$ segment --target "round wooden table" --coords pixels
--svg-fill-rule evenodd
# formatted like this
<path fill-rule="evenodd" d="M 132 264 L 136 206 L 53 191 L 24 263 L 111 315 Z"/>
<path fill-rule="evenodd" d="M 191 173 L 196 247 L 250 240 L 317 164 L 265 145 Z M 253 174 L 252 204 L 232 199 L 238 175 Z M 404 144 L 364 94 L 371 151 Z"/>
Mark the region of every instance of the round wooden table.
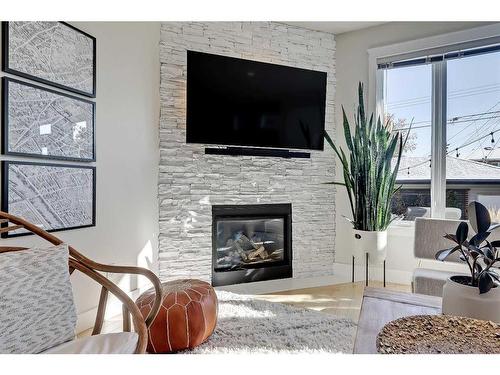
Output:
<path fill-rule="evenodd" d="M 378 334 L 376 343 L 378 352 L 387 354 L 500 354 L 500 326 L 494 322 L 462 317 L 443 315 L 418 315 L 398 319 L 386 324 Z"/>

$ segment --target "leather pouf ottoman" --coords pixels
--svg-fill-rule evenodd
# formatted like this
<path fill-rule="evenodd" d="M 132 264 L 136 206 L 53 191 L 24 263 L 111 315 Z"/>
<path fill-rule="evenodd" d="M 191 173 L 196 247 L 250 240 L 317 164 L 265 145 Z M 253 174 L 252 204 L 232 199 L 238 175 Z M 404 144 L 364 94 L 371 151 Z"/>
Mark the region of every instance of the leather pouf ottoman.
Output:
<path fill-rule="evenodd" d="M 163 296 L 162 305 L 156 317 L 148 330 L 149 336 L 147 349 L 149 353 L 167 353 L 195 347 L 201 344 L 211 335 L 215 328 L 217 320 L 218 303 L 216 294 L 211 285 L 203 281 L 191 279 L 185 279 L 162 283 Z M 152 288 L 141 295 L 136 302 L 143 316 L 147 316 L 154 301 L 154 292 Z"/>

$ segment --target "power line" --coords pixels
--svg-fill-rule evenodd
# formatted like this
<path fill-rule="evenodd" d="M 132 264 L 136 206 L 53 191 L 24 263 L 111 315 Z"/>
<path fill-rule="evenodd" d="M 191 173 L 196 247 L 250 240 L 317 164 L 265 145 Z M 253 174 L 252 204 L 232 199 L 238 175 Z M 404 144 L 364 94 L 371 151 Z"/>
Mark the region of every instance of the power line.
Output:
<path fill-rule="evenodd" d="M 500 118 L 500 114 L 499 116 L 495 116 L 482 118 L 477 120 L 471 120 L 451 121 L 447 121 L 447 124 L 452 125 L 454 124 L 467 123 L 474 121 L 485 120 L 491 119 Z M 413 126 L 412 125 L 411 130 L 427 128 L 429 128 L 433 125 L 431 124 L 428 125 L 416 126 L 417 127 Z M 402 129 L 397 129 L 397 131 L 405 131 L 410 130 L 410 128 L 400 128 Z"/>
<path fill-rule="evenodd" d="M 496 129 L 496 130 L 491 132 L 476 139 L 470 142 L 464 144 L 458 147 L 454 148 L 450 151 L 447 151 L 446 155 L 448 155 L 455 151 L 459 152 L 458 151 L 458 150 L 468 146 L 485 138 L 490 137 L 493 139 L 494 134 L 500 132 L 500 129 Z M 428 159 L 424 161 L 411 166 L 398 169 L 398 172 L 407 171 L 409 172 L 409 170 L 425 164 L 429 162 L 430 164 L 431 160 L 432 159 Z"/>
<path fill-rule="evenodd" d="M 447 120 L 447 124 L 465 123 L 468 122 L 485 120 L 489 119 L 500 118 L 500 111 L 491 111 L 489 112 L 485 112 L 473 114 L 463 115 L 454 117 Z M 433 122 L 426 120 L 424 121 L 412 122 L 411 127 L 412 130 L 415 129 L 431 127 Z M 498 114 L 498 116 L 494 116 L 476 119 L 464 120 L 459 119 L 481 116 L 489 115 L 491 114 Z M 408 127 L 397 129 L 395 130 L 402 131 L 411 130 L 409 125 Z M 416 124 L 429 124 L 415 127 Z M 498 101 L 497 106 L 499 102 Z"/>
<path fill-rule="evenodd" d="M 410 170 L 425 164 L 431 162 L 431 159 L 428 159 L 424 161 L 411 166 L 398 169 L 398 172 L 407 171 L 409 172 Z"/>
<path fill-rule="evenodd" d="M 496 130 L 489 133 L 470 142 L 462 145 L 453 149 L 454 150 L 456 150 L 464 148 L 479 141 L 484 139 L 485 138 L 492 137 L 493 140 L 494 133 L 495 134 L 500 131 L 500 129 L 496 129 Z M 449 151 L 448 150 L 447 155 L 451 153 L 453 151 Z"/>
<path fill-rule="evenodd" d="M 493 116 L 477 118 L 472 118 L 474 117 L 490 115 L 496 114 L 500 114 L 500 111 L 490 111 L 494 108 L 500 104 L 500 101 L 499 101 L 489 108 L 485 112 L 456 116 L 452 118 L 447 120 L 447 124 L 452 124 L 467 123 L 472 122 L 472 125 L 479 121 L 486 120 L 479 128 L 476 128 L 475 134 L 487 125 L 493 119 L 500 118 L 500 116 Z M 413 122 L 411 126 L 411 130 L 431 127 L 432 125 L 430 121 L 421 121 L 419 122 Z M 468 128 L 465 127 L 447 140 L 450 141 Z M 457 147 L 450 147 L 451 150 L 456 150 L 458 156 L 458 150 L 464 146 L 459 146 Z M 406 128 L 397 129 L 395 130 L 402 131 L 406 131 L 410 130 L 410 126 Z M 430 124 L 425 126 L 424 125 L 415 127 L 414 124 L 425 123 Z M 472 135 L 467 138 L 465 142 L 472 138 Z M 494 126 L 498 122 L 495 122 L 490 125 Z M 475 149 L 478 149 L 483 145 L 481 144 Z M 469 155 L 473 153 L 475 150 L 474 148 Z M 464 119 L 460 121 L 460 119 Z"/>
<path fill-rule="evenodd" d="M 468 128 L 464 127 L 463 129 L 459 131 L 454 135 L 449 138 L 448 141 L 450 141 L 456 137 Z M 499 101 L 496 103 L 487 110 L 487 112 L 491 111 L 494 108 L 500 104 L 500 101 Z M 473 123 L 472 125 L 476 125 L 474 124 L 480 119 L 476 119 Z M 487 123 L 487 121 L 485 124 L 481 125 L 481 129 Z M 476 131 L 479 131 L 479 128 L 476 128 Z M 469 138 L 470 140 L 470 137 Z"/>
<path fill-rule="evenodd" d="M 492 145 L 491 149 L 488 154 L 484 157 L 484 160 L 486 160 L 493 152 L 497 146 L 500 141 L 500 138 L 498 138 L 498 140 Z M 492 138 L 492 142 L 493 144 L 493 140 Z"/>
<path fill-rule="evenodd" d="M 474 135 L 481 132 L 491 121 L 491 119 L 489 119 L 479 126 L 476 126 L 475 132 L 469 135 L 465 141 L 466 142 L 471 139 Z M 450 137 L 448 141 L 450 141 L 467 128 L 464 127 L 463 129 L 452 137 Z M 487 110 L 487 111 L 491 111 L 494 108 L 499 104 L 500 104 L 500 100 Z M 489 128 L 489 132 L 495 126 L 496 122 L 493 122 Z M 482 119 L 477 119 L 470 125 L 476 125 L 477 121 L 479 121 Z"/>
<path fill-rule="evenodd" d="M 467 158 L 468 157 L 474 154 L 476 151 L 482 149 L 480 148 L 484 148 L 483 144 L 487 137 L 486 135 L 485 137 L 480 140 L 476 147 L 475 147 L 467 154 Z M 489 134 L 491 135 L 491 143 L 495 143 L 494 139 L 494 135 L 497 130 L 498 132 L 498 129 L 494 129 L 490 128 L 490 130 L 491 130 Z M 492 124 L 492 127 L 497 124 L 499 123 L 497 122 Z M 468 139 L 469 139 L 473 136 L 471 135 Z"/>
<path fill-rule="evenodd" d="M 465 94 L 471 91 L 475 92 L 476 91 L 481 90 L 482 93 L 485 90 L 489 90 L 500 87 L 500 83 L 495 83 L 491 84 L 487 84 L 483 85 L 473 86 L 469 88 L 453 90 L 448 91 L 448 96 L 453 97 L 459 95 Z M 416 101 L 430 101 L 431 97 L 429 94 L 425 96 L 421 96 L 417 97 L 398 100 L 387 102 L 386 105 L 389 106 L 404 104 Z"/>
<path fill-rule="evenodd" d="M 425 99 L 420 99 L 410 100 L 406 103 L 396 104 L 386 104 L 386 108 L 392 110 L 396 109 L 400 109 L 425 104 L 430 104 L 430 97 L 426 97 Z M 494 88 L 483 90 L 478 90 L 472 91 L 468 93 L 460 94 L 448 95 L 448 99 L 459 99 L 472 96 L 487 94 L 489 94 L 500 91 L 500 87 L 498 88 Z"/>

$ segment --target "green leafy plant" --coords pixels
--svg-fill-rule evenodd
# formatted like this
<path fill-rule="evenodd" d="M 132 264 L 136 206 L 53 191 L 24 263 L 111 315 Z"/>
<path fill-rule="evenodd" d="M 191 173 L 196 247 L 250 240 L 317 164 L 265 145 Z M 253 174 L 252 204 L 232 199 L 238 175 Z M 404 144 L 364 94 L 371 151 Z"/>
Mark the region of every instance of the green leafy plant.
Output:
<path fill-rule="evenodd" d="M 469 221 L 476 234 L 468 240 L 468 232 L 469 228 L 466 222 L 461 222 L 458 226 L 455 234 L 446 234 L 443 236 L 456 244 L 454 247 L 438 251 L 435 256 L 436 259 L 443 261 L 455 252 L 460 252 L 459 259 L 466 263 L 472 276 L 453 276 L 451 279 L 456 282 L 474 287 L 478 287 L 480 294 L 486 293 L 493 287 L 500 284 L 500 279 L 498 273 L 492 269 L 495 263 L 500 261 L 500 253 L 497 249 L 500 245 L 500 241 L 486 241 L 492 231 L 500 226 L 500 224 L 492 225 L 490 215 L 488 209 L 478 202 L 474 201 L 468 205 L 468 211 Z"/>
<path fill-rule="evenodd" d="M 342 106 L 344 135 L 349 153 L 348 157 L 342 148 L 336 145 L 325 130 L 325 138 L 341 161 L 343 174 L 344 182 L 332 182 L 332 184 L 345 186 L 349 200 L 353 218 L 348 220 L 352 223 L 354 229 L 366 231 L 384 231 L 391 222 L 391 200 L 396 191 L 395 184 L 402 153 L 408 138 L 409 131 L 405 137 L 398 131 L 393 131 L 392 122 L 382 123 L 379 117 L 375 122 L 372 114 L 368 121 L 365 112 L 363 90 L 363 85 L 360 81 L 358 89 L 359 104 L 356 113 L 354 135 L 352 135 L 348 118 Z"/>

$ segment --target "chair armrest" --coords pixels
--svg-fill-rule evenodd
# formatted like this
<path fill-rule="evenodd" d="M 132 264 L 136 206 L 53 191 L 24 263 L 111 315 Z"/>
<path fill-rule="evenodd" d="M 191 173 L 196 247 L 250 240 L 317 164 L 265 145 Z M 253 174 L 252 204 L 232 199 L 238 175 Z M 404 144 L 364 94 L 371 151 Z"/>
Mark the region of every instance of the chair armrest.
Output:
<path fill-rule="evenodd" d="M 88 276 L 101 285 L 107 291 L 109 291 L 116 296 L 129 311 L 133 319 L 135 332 L 139 335 L 139 339 L 137 345 L 136 353 L 145 353 L 148 339 L 148 329 L 145 323 L 145 321 L 139 309 L 132 299 L 114 283 L 95 270 L 88 266 L 82 261 L 70 258 L 69 262 L 69 266 L 79 271 Z M 101 312 L 104 313 L 104 308 Z"/>
<path fill-rule="evenodd" d="M 160 308 L 162 301 L 162 287 L 160 279 L 151 271 L 145 268 L 133 266 L 126 266 L 108 265 L 95 262 L 88 260 L 90 262 L 89 266 L 95 270 L 103 272 L 107 272 L 119 274 L 133 274 L 140 275 L 144 276 L 151 281 L 155 290 L 155 300 L 150 312 L 145 320 L 146 326 L 149 328 L 157 314 Z"/>

